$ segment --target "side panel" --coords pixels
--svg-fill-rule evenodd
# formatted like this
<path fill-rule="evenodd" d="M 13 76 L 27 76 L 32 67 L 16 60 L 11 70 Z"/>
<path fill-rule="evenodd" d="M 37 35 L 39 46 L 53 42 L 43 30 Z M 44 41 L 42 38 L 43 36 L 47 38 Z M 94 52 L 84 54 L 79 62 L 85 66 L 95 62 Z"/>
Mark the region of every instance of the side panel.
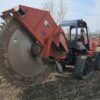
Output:
<path fill-rule="evenodd" d="M 47 57 L 52 56 L 56 58 L 58 58 L 62 56 L 62 54 L 59 51 L 59 53 L 57 56 L 56 53 L 60 48 L 59 46 L 61 45 L 65 52 L 68 52 L 68 48 L 66 42 L 65 36 L 63 31 L 60 26 L 57 26 L 57 25 L 50 14 L 49 13 L 49 12 L 33 8 L 20 5 L 20 6 L 14 8 L 7 11 L 3 12 L 4 15 L 2 16 L 10 16 L 10 12 L 11 13 L 13 14 L 13 18 L 16 19 L 17 22 L 32 36 L 32 38 L 39 42 L 40 45 L 42 49 L 41 55 L 44 57 Z M 54 43 L 55 44 L 57 48 L 52 50 L 52 43 Z M 63 55 L 63 56 L 67 56 L 65 55 Z"/>

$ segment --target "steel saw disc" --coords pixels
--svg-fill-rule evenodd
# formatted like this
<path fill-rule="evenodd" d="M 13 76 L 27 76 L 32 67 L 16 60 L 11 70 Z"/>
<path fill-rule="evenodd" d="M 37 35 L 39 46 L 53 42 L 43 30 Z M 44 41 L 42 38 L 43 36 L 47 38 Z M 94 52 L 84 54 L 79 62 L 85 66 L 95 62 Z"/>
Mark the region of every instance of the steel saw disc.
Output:
<path fill-rule="evenodd" d="M 10 22 L 5 29 L 2 34 L 2 39 L 1 37 L 2 42 L 2 46 L 1 51 L 2 51 L 1 58 L 1 62 L 3 66 L 3 70 L 7 73 L 6 76 L 15 83 L 26 85 L 35 84 L 39 84 L 45 77 L 46 75 L 47 77 L 48 71 L 47 73 L 48 67 L 48 65 L 45 65 L 43 62 L 43 60 L 41 56 L 37 56 L 35 57 L 31 56 L 30 49 L 32 45 L 33 44 L 32 39 L 24 29 L 17 23 L 14 20 Z"/>

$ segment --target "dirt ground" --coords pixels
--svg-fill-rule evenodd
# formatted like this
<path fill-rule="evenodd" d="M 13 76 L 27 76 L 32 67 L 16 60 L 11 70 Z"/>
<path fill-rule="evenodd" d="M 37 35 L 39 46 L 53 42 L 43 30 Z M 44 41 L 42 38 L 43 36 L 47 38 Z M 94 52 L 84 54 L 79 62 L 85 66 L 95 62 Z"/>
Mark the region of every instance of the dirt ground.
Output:
<path fill-rule="evenodd" d="M 33 86 L 27 87 L 21 87 L 10 84 L 12 83 L 7 82 L 7 81 L 2 75 L 0 71 L 0 100 L 100 100 L 100 71 L 96 71 L 89 79 L 83 80 L 78 80 L 74 78 L 72 72 L 68 72 L 68 71 L 63 74 L 59 74 L 56 72 L 52 72 L 46 80 L 40 84 L 36 86 L 32 87 Z M 100 49 L 100 48 L 98 48 L 98 52 Z"/>
<path fill-rule="evenodd" d="M 6 79 L 5 80 L 1 74 L 0 75 L 0 100 L 100 100 L 100 72 L 95 72 L 92 77 L 88 78 L 90 79 L 82 80 L 78 80 L 73 77 L 72 72 L 66 72 L 62 75 L 63 74 L 59 74 L 56 72 L 52 72 L 49 76 L 44 82 L 37 86 L 33 87 L 32 86 L 28 87 L 19 87 L 15 86 L 10 83 L 7 82 Z"/>

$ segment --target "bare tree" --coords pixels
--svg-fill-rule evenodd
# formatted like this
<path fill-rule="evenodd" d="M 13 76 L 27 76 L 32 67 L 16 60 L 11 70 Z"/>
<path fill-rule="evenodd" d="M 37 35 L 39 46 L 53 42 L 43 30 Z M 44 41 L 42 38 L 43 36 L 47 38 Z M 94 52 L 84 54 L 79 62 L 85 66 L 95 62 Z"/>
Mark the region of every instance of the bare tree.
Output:
<path fill-rule="evenodd" d="M 51 15 L 52 14 L 54 13 L 54 1 L 52 0 L 48 1 L 46 1 L 43 6 L 43 9 L 49 11 Z"/>
<path fill-rule="evenodd" d="M 60 23 L 64 18 L 66 12 L 65 11 L 64 2 L 62 1 L 59 2 L 59 8 L 58 12 L 57 16 L 58 14 L 57 23 Z"/>
<path fill-rule="evenodd" d="M 57 23 L 58 24 L 63 20 L 66 12 L 65 13 L 66 10 L 64 6 L 64 2 L 62 0 L 58 0 L 60 1 L 58 3 L 53 0 L 48 0 L 50 1 L 46 1 L 43 6 L 43 9 L 49 11 L 50 13 L 53 17 Z"/>

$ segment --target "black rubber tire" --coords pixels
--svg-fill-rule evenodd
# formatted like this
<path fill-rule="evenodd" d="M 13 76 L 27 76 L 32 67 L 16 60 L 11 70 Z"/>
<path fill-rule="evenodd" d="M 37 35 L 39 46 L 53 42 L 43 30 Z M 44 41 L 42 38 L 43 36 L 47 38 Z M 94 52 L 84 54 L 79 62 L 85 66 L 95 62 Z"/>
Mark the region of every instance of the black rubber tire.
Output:
<path fill-rule="evenodd" d="M 94 61 L 95 65 L 95 69 L 100 71 L 100 52 L 96 52 L 95 54 Z"/>
<path fill-rule="evenodd" d="M 81 56 L 77 57 L 77 58 L 74 70 L 74 77 L 80 79 L 85 79 L 92 75 L 94 71 L 94 66 L 93 62 L 91 58 L 86 56 Z"/>

